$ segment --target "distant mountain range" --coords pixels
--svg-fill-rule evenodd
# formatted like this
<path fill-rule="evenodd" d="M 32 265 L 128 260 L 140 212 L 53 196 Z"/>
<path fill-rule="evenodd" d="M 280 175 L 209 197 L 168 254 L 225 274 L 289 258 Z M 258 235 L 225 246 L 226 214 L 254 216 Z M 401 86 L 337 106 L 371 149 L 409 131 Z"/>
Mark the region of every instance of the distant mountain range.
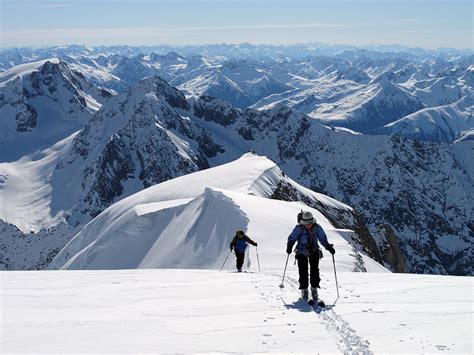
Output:
<path fill-rule="evenodd" d="M 472 119 L 468 117 L 473 108 L 472 103 L 474 76 L 474 56 L 472 52 L 446 49 L 435 51 L 386 46 L 377 49 L 319 45 L 283 46 L 254 46 L 245 45 L 231 45 L 172 48 L 168 47 L 110 47 L 90 48 L 82 46 L 56 47 L 41 49 L 9 49 L 0 53 L 0 66 L 5 71 L 15 65 L 55 57 L 68 64 L 72 71 L 80 73 L 91 83 L 112 92 L 122 92 L 145 77 L 157 75 L 182 91 L 188 99 L 207 95 L 225 100 L 240 108 L 252 107 L 258 109 L 269 108 L 279 103 L 294 108 L 327 125 L 343 127 L 359 132 L 374 134 L 397 134 L 411 139 L 440 141 L 448 143 L 460 138 L 473 127 Z M 461 100 L 462 104 L 443 117 L 450 117 L 441 123 L 438 107 L 454 104 Z M 411 124 L 403 124 L 403 130 L 389 125 L 408 116 Z M 435 123 L 430 128 L 426 123 L 427 119 Z M 423 115 L 412 115 L 423 110 Z"/>
<path fill-rule="evenodd" d="M 86 224 L 110 206 L 153 185 L 235 160 L 251 150 L 272 160 L 284 175 L 315 191 L 326 194 L 355 209 L 350 217 L 341 209 L 329 210 L 282 178 L 268 196 L 288 201 L 302 201 L 325 214 L 334 226 L 356 230 L 354 245 L 393 270 L 410 272 L 473 275 L 472 258 L 474 177 L 472 131 L 471 60 L 460 56 L 407 63 L 407 59 L 361 58 L 351 61 L 337 56 L 305 59 L 230 59 L 207 55 L 188 58 L 176 53 L 162 55 L 142 54 L 92 53 L 79 46 L 76 52 L 64 53 L 72 59 L 51 59 L 13 67 L 0 74 L 1 157 L 0 168 L 0 216 L 5 222 L 1 248 L 10 261 L 0 260 L 4 268 L 44 267 L 44 262 L 19 263 L 20 253 L 7 254 L 13 250 L 21 250 L 16 241 L 30 237 L 26 233 L 67 223 L 71 235 L 62 238 L 52 249 L 56 250 Z M 447 87 L 437 96 L 440 106 L 427 107 L 427 98 L 415 94 L 438 83 L 432 76 L 450 76 L 456 88 Z M 45 246 L 41 254 L 49 261 L 55 254 Z M 220 98 L 208 94 L 211 87 L 219 94 Z M 252 108 L 243 103 L 254 101 Z M 451 96 L 458 89 L 461 96 Z M 153 75 L 139 79 L 144 73 Z M 174 88 L 167 81 L 178 83 Z"/>

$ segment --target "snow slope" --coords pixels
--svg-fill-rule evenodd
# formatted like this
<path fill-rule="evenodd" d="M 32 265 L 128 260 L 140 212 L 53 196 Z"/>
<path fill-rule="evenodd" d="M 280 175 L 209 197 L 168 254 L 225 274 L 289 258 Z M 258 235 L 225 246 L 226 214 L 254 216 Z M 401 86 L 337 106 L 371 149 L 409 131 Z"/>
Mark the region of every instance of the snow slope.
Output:
<path fill-rule="evenodd" d="M 297 269 L 289 262 L 284 290 L 279 289 L 284 261 L 281 254 L 281 267 L 277 272 L 239 273 L 202 270 L 155 270 L 0 272 L 2 308 L 3 313 L 0 331 L 2 336 L 0 351 L 4 353 L 22 352 L 35 353 L 70 352 L 91 353 L 105 352 L 162 353 L 442 353 L 473 354 L 472 317 L 472 278 L 465 277 L 343 272 L 338 268 L 340 297 L 335 306 L 324 310 L 314 310 L 299 300 L 296 288 Z M 321 295 L 330 306 L 337 298 L 333 272 L 323 269 Z M 266 260 L 261 256 L 262 265 Z"/>
<path fill-rule="evenodd" d="M 383 77 L 375 80 L 369 85 L 360 90 L 345 96 L 336 102 L 323 103 L 315 110 L 308 115 L 318 119 L 323 123 L 334 126 L 342 126 L 356 131 L 365 132 L 378 128 L 423 108 L 423 105 L 413 96 L 396 85 L 391 83 L 387 78 Z"/>
<path fill-rule="evenodd" d="M 8 163 L 0 163 L 0 218 L 13 224 L 25 233 L 36 232 L 44 227 L 48 228 L 58 224 L 64 219 L 64 210 L 52 211 L 51 200 L 54 193 L 55 185 L 50 181 L 57 163 L 64 156 L 77 132 L 62 140 L 50 148 L 37 153 L 24 156 L 20 160 Z M 57 184 L 65 184 L 64 180 Z"/>

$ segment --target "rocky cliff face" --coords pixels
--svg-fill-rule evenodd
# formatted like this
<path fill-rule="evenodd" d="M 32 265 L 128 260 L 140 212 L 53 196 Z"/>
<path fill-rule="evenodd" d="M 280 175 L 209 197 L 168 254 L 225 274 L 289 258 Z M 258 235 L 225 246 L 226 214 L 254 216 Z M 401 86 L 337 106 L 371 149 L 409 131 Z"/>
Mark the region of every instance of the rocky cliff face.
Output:
<path fill-rule="evenodd" d="M 14 226 L 0 219 L 0 270 L 38 270 L 45 269 L 56 255 L 74 235 L 75 229 L 70 227 L 67 223 L 63 223 L 51 228 L 45 228 L 36 233 L 24 233 Z"/>
<path fill-rule="evenodd" d="M 378 240 L 383 242 L 379 246 L 384 262 L 391 267 L 394 271 L 399 272 L 409 272 L 405 258 L 400 248 L 400 244 L 397 237 L 392 229 L 389 224 L 379 225 L 378 233 L 377 234 Z"/>

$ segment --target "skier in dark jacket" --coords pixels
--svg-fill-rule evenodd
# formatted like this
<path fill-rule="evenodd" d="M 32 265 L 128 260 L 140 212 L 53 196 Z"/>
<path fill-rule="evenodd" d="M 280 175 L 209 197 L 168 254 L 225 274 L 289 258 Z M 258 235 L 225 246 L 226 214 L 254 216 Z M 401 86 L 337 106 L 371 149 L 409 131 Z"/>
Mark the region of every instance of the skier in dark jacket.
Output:
<path fill-rule="evenodd" d="M 318 297 L 318 288 L 320 287 L 319 260 L 319 252 L 318 241 L 332 254 L 336 253 L 333 244 L 328 244 L 327 236 L 323 229 L 316 221 L 311 212 L 306 211 L 302 213 L 301 219 L 289 236 L 286 250 L 287 254 L 291 254 L 293 246 L 297 241 L 297 245 L 295 249 L 296 257 L 298 263 L 299 275 L 299 287 L 303 299 L 308 300 L 308 261 L 310 268 L 310 279 L 312 299 L 316 301 Z"/>
<path fill-rule="evenodd" d="M 238 272 L 242 272 L 242 266 L 244 261 L 245 253 L 247 246 L 247 242 L 257 247 L 257 243 L 252 240 L 242 231 L 237 231 L 235 235 L 230 244 L 230 248 L 231 252 L 235 249 L 236 261 L 236 265 Z"/>

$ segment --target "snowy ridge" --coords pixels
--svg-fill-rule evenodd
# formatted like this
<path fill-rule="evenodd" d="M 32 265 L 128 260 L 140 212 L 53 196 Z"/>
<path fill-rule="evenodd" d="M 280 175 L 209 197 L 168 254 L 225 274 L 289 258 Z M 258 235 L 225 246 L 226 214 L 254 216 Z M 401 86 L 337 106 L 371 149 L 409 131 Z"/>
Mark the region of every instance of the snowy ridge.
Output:
<path fill-rule="evenodd" d="M 189 268 L 218 269 L 222 260 L 219 256 L 228 250 L 228 243 L 222 236 L 231 235 L 235 230 L 245 228 L 248 221 L 239 209 L 223 194 L 211 189 L 206 189 L 204 193 L 189 201 L 177 200 L 139 205 L 118 218 L 116 223 L 107 220 L 108 228 L 104 232 L 100 222 L 92 222 L 91 226 L 74 238 L 58 256 L 57 261 L 65 254 L 73 254 L 72 250 L 81 250 L 62 266 L 62 269 L 112 269 L 135 268 Z M 118 257 L 125 249 L 127 254 Z M 55 261 L 50 266 L 55 265 Z"/>
<path fill-rule="evenodd" d="M 386 79 L 377 78 L 371 85 L 330 104 L 321 104 L 318 109 L 310 113 L 309 115 L 322 121 L 321 122 L 335 126 L 340 126 L 362 132 L 366 132 L 394 121 L 409 114 L 419 110 L 424 107 L 417 99 L 402 89 L 397 87 Z"/>
<path fill-rule="evenodd" d="M 162 268 L 205 268 L 218 269 L 225 259 L 231 239 L 236 230 L 246 230 L 261 246 L 261 254 L 267 261 L 267 269 L 277 267 L 281 253 L 280 249 L 286 245 L 286 238 L 294 227 L 296 214 L 302 209 L 311 210 L 341 253 L 341 267 L 354 270 L 359 262 L 354 256 L 352 247 L 345 239 L 353 232 L 336 230 L 321 212 L 300 203 L 280 201 L 266 198 L 276 186 L 277 178 L 281 173 L 274 163 L 265 158 L 247 154 L 235 162 L 181 177 L 150 187 L 111 206 L 88 224 L 72 239 L 50 264 L 50 268 L 79 269 Z M 362 256 L 364 270 L 387 271 L 368 257 Z M 334 205 L 338 203 L 327 198 L 322 202 Z M 229 191 L 212 185 L 225 186 Z M 338 208 L 349 208 L 339 203 Z M 183 190 L 183 185 L 193 187 Z"/>
<path fill-rule="evenodd" d="M 474 109 L 474 101 L 472 97 L 466 96 L 454 103 L 448 105 L 432 108 L 428 108 L 418 111 L 399 120 L 391 123 L 379 129 L 374 130 L 373 133 L 391 135 L 395 134 L 412 139 L 450 143 L 458 139 L 474 127 L 474 118 L 471 116 Z"/>
<path fill-rule="evenodd" d="M 50 58 L 39 61 L 33 62 L 18 65 L 0 74 L 0 87 L 5 87 L 7 83 L 17 78 L 17 77 L 21 78 L 32 73 L 32 72 L 36 72 L 40 70 L 44 64 L 48 62 L 54 64 L 59 64 L 60 60 L 57 58 Z"/>

